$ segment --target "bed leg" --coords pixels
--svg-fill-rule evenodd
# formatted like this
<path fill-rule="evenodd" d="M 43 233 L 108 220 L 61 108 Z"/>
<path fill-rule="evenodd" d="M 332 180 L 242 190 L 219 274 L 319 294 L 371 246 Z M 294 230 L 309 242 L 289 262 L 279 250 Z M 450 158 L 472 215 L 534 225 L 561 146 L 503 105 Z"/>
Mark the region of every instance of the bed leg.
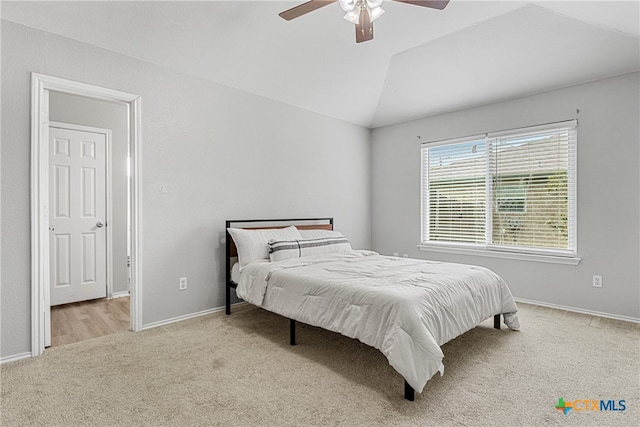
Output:
<path fill-rule="evenodd" d="M 292 346 L 296 345 L 296 339 L 295 335 L 296 331 L 295 329 L 296 325 L 295 320 L 291 319 L 290 320 L 290 345 Z"/>
<path fill-rule="evenodd" d="M 231 298 L 230 287 L 227 283 L 226 290 L 226 315 L 230 315 L 231 313 Z"/>
<path fill-rule="evenodd" d="M 404 396 L 406 400 L 410 401 L 414 401 L 415 399 L 415 393 L 414 389 L 410 386 L 406 380 L 404 382 Z"/>
<path fill-rule="evenodd" d="M 501 316 L 502 315 L 498 314 L 494 316 L 494 328 L 496 329 L 500 329 L 501 327 Z"/>

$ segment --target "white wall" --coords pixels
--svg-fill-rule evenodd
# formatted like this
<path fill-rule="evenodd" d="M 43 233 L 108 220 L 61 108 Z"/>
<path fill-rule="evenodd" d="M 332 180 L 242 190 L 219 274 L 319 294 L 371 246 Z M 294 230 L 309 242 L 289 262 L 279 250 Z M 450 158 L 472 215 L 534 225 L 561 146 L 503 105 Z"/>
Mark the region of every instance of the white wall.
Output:
<path fill-rule="evenodd" d="M 640 145 L 639 117 L 640 73 L 626 75 L 443 115 L 375 129 L 373 133 L 372 160 L 372 249 L 387 254 L 406 253 L 413 257 L 476 264 L 489 267 L 504 277 L 516 297 L 551 304 L 640 319 L 640 175 L 639 171 Z M 571 119 L 578 117 L 578 254 L 583 260 L 578 266 L 561 265 L 420 251 L 416 245 L 420 243 L 420 143 Z M 592 288 L 592 275 L 603 275 L 603 289 Z"/>
<path fill-rule="evenodd" d="M 30 351 L 30 97 L 30 72 L 36 72 L 142 95 L 141 187 L 143 321 L 145 325 L 224 305 L 224 245 L 220 243 L 226 218 L 334 216 L 336 228 L 344 232 L 357 248 L 370 248 L 370 130 L 182 74 L 129 57 L 2 20 L 1 33 L 2 65 L 1 226 L 1 358 Z M 178 277 L 188 276 L 190 289 L 178 292 Z"/>
<path fill-rule="evenodd" d="M 128 118 L 128 110 L 127 105 L 98 100 L 59 92 L 51 91 L 49 98 L 49 112 L 50 120 L 59 122 L 110 129 L 112 138 L 110 151 L 111 155 L 111 204 L 112 216 L 107 226 L 111 228 L 112 236 L 112 254 L 113 266 L 112 271 L 113 293 L 121 293 L 129 290 L 127 260 L 127 194 Z"/>

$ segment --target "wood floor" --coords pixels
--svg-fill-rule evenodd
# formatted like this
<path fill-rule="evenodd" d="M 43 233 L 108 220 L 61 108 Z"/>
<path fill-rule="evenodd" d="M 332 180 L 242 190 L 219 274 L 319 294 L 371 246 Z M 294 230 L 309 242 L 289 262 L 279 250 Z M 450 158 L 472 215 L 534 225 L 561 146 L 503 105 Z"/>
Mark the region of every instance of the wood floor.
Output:
<path fill-rule="evenodd" d="M 58 346 L 71 343 L 129 330 L 130 324 L 130 297 L 125 297 L 111 299 L 99 299 L 68 304 L 51 307 L 51 346 Z"/>

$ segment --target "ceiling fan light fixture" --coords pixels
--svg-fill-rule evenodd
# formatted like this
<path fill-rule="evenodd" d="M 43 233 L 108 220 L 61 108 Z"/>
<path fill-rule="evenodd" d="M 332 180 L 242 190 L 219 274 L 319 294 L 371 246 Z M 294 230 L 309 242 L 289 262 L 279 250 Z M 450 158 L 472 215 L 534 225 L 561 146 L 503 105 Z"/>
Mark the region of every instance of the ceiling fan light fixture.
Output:
<path fill-rule="evenodd" d="M 372 22 L 379 18 L 384 12 L 385 14 L 385 10 L 378 6 L 378 7 L 373 8 L 369 8 L 369 13 L 371 22 Z"/>
<path fill-rule="evenodd" d="M 358 1 L 359 0 L 339 0 L 340 7 L 346 12 L 350 12 L 354 10 Z"/>
<path fill-rule="evenodd" d="M 343 18 L 349 22 L 355 24 L 359 23 L 361 13 L 363 9 L 368 11 L 371 23 L 379 18 L 386 11 L 379 6 L 383 3 L 383 0 L 340 0 L 340 7 L 346 12 Z"/>
<path fill-rule="evenodd" d="M 360 15 L 361 9 L 358 5 L 355 8 L 350 11 L 346 12 L 346 13 L 343 18 L 348 21 L 354 24 L 358 24 Z"/>

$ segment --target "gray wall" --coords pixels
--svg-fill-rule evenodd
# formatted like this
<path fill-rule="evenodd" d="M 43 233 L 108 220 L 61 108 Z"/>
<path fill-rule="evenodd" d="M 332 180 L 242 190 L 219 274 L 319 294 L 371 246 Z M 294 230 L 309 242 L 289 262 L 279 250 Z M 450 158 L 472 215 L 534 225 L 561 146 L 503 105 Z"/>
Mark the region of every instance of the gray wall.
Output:
<path fill-rule="evenodd" d="M 224 302 L 224 247 L 220 242 L 226 218 L 334 216 L 336 228 L 343 231 L 357 248 L 370 248 L 370 130 L 192 77 L 109 51 L 2 20 L 1 31 L 2 68 L 1 223 L 1 357 L 30 352 L 30 72 L 36 72 L 142 95 L 141 193 L 141 237 L 143 288 L 143 325 L 222 306 Z M 188 276 L 189 290 L 178 292 L 178 277 Z"/>
<path fill-rule="evenodd" d="M 640 319 L 640 199 L 640 175 L 639 171 L 640 145 L 639 119 L 640 73 L 634 73 L 536 95 L 376 129 L 372 133 L 372 249 L 387 254 L 406 253 L 413 257 L 476 264 L 489 267 L 504 277 L 516 297 L 550 304 Z M 420 143 L 570 119 L 578 117 L 578 224 L 578 254 L 583 260 L 578 266 L 573 266 L 421 251 L 416 247 L 420 242 Z M 603 275 L 603 289 L 592 288 L 592 275 Z"/>
<path fill-rule="evenodd" d="M 113 284 L 113 293 L 129 291 L 127 260 L 127 182 L 128 130 L 127 126 L 128 118 L 128 109 L 126 104 L 118 104 L 59 92 L 51 91 L 49 100 L 50 112 L 50 120 L 67 123 L 108 129 L 112 130 L 111 153 L 111 188 L 112 216 L 108 225 L 111 229 L 112 235 Z"/>

